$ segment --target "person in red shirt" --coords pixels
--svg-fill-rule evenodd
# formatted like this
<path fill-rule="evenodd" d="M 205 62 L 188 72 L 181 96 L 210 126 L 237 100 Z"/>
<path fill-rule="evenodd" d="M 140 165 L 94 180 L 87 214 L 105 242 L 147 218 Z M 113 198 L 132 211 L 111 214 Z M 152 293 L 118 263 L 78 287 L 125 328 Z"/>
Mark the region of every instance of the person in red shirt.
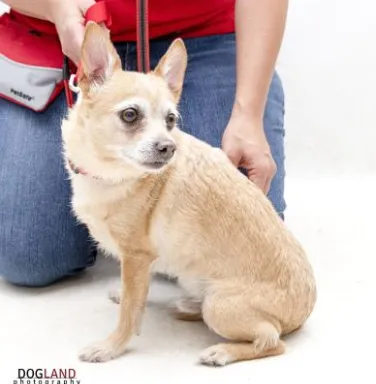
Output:
<path fill-rule="evenodd" d="M 274 68 L 284 33 L 288 4 L 288 0 L 154 0 L 149 3 L 150 51 L 151 67 L 155 66 L 175 37 L 182 37 L 187 47 L 189 61 L 181 101 L 179 107 L 182 116 L 181 129 L 214 146 L 221 147 L 233 163 L 265 192 L 282 218 L 286 207 L 284 196 L 284 93 L 280 78 Z M 95 264 L 96 250 L 90 242 L 86 229 L 76 223 L 69 206 L 70 190 L 62 160 L 58 155 L 61 151 L 60 123 L 67 107 L 62 93 L 48 107 L 43 113 L 37 113 L 0 97 L 0 276 L 12 283 L 27 286 L 46 286 Z M 79 62 L 84 30 L 84 14 L 95 0 L 4 0 L 11 8 L 10 14 L 13 20 L 27 27 L 32 32 L 55 36 L 60 41 L 63 52 L 75 63 Z M 104 0 L 112 17 L 111 34 L 125 69 L 136 70 L 136 2 L 129 0 Z"/>

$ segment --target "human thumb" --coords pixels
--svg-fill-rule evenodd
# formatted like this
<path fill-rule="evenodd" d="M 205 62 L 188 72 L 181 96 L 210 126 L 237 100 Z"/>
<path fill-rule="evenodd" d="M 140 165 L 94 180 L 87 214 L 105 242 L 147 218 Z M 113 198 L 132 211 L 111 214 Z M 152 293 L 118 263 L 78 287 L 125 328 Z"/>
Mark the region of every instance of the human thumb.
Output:
<path fill-rule="evenodd" d="M 236 146 L 234 141 L 230 138 L 232 137 L 225 134 L 222 141 L 222 149 L 226 154 L 229 159 L 234 166 L 237 167 L 240 165 L 241 159 L 242 157 L 241 152 L 237 146 Z"/>

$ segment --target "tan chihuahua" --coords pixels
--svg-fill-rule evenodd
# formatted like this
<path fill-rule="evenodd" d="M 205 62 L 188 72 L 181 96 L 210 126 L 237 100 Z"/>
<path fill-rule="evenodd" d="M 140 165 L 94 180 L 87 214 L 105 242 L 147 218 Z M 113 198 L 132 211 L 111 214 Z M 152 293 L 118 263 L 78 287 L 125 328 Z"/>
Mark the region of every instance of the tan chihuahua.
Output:
<path fill-rule="evenodd" d="M 146 74 L 122 71 L 120 60 L 106 30 L 95 23 L 88 23 L 82 48 L 82 74 L 78 80 L 80 91 L 79 99 L 62 126 L 66 166 L 70 173 L 73 192 L 72 205 L 78 219 L 87 226 L 93 238 L 103 250 L 117 258 L 121 264 L 120 318 L 116 330 L 104 341 L 86 348 L 80 355 L 81 361 L 104 362 L 123 354 L 132 335 L 137 332 L 147 297 L 151 272 L 160 271 L 177 277 L 186 294 L 175 306 L 174 313 L 180 319 L 204 321 L 210 329 L 232 342 L 215 345 L 201 352 L 200 363 L 221 366 L 233 362 L 283 354 L 286 349 L 280 337 L 301 327 L 311 313 L 316 302 L 316 289 L 314 273 L 303 249 L 279 217 L 265 195 L 233 166 L 223 151 L 182 132 L 177 126 L 178 114 L 177 107 L 182 90 L 187 62 L 187 54 L 183 41 L 176 38 L 153 72 Z"/>

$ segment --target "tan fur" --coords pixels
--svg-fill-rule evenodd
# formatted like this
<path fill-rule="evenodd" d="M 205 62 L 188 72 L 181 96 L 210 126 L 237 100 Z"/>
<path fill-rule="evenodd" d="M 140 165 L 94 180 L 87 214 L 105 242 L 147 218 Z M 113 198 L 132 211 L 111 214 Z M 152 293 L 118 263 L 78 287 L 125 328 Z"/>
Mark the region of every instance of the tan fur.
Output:
<path fill-rule="evenodd" d="M 213 148 L 176 128 L 169 133 L 160 117 L 164 106 L 178 104 L 186 65 L 186 52 L 182 40 L 176 40 L 162 59 L 156 71 L 149 74 L 127 73 L 118 68 L 118 58 L 103 30 L 95 24 L 88 24 L 82 57 L 89 62 L 96 49 L 89 40 L 105 42 L 110 60 L 105 63 L 107 72 L 94 86 L 90 82 L 90 73 L 84 75 L 83 94 L 63 124 L 64 153 L 71 176 L 73 195 L 72 202 L 74 211 L 80 221 L 86 224 L 100 247 L 120 260 L 122 285 L 120 298 L 111 293 L 111 299 L 120 301 L 120 316 L 118 327 L 107 340 L 89 347 L 81 353 L 80 358 L 86 361 L 106 361 L 123 354 L 131 335 L 138 330 L 147 296 L 150 272 L 159 271 L 178 277 L 181 285 L 187 292 L 187 297 L 178 302 L 174 311 L 179 318 L 190 320 L 203 319 L 210 329 L 235 343 L 215 345 L 201 353 L 200 360 L 203 364 L 222 365 L 232 362 L 282 354 L 285 349 L 280 337 L 302 326 L 313 310 L 316 300 L 316 289 L 313 271 L 302 247 L 279 217 L 264 194 L 235 168 L 221 150 Z M 166 165 L 156 171 L 141 165 L 143 152 L 134 149 L 162 136 L 176 143 L 176 153 Z M 130 132 L 123 127 L 113 107 L 133 98 L 140 99 L 148 111 L 142 126 L 137 132 Z M 68 159 L 86 170 L 90 175 L 73 174 L 68 165 Z M 139 159 L 128 162 L 127 155 Z M 94 50 L 89 56 L 86 50 Z M 87 62 L 83 68 L 91 68 Z"/>

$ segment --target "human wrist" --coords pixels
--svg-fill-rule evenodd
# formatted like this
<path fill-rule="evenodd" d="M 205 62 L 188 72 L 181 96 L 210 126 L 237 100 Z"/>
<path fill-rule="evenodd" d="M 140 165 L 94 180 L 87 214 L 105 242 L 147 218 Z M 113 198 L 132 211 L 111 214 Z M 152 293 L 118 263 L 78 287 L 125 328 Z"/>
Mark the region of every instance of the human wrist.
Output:
<path fill-rule="evenodd" d="M 65 20 L 70 19 L 76 19 L 83 20 L 84 16 L 86 12 L 91 6 L 95 4 L 95 0 L 46 0 L 47 17 L 49 21 L 55 24 L 58 24 Z"/>
<path fill-rule="evenodd" d="M 56 25 L 60 24 L 61 20 L 67 19 L 74 15 L 77 17 L 80 13 L 79 9 L 76 2 L 72 0 L 65 0 L 61 1 L 57 0 L 46 0 L 47 17 L 49 21 Z"/>
<path fill-rule="evenodd" d="M 253 102 L 244 98 L 235 98 L 234 105 L 233 103 L 232 117 L 243 118 L 249 121 L 252 126 L 257 126 L 262 125 L 263 118 L 264 112 L 264 104 L 259 102 Z"/>
<path fill-rule="evenodd" d="M 63 53 L 77 65 L 79 64 L 81 47 L 84 36 L 85 16 L 86 10 L 96 2 L 93 0 L 47 0 L 49 8 L 50 21 L 55 25 L 62 48 Z"/>
<path fill-rule="evenodd" d="M 256 141 L 266 148 L 269 148 L 266 137 L 265 133 L 263 120 L 264 112 L 263 108 L 257 108 L 253 105 L 239 103 L 238 100 L 235 100 L 231 116 L 229 125 L 228 126 L 230 131 L 235 131 L 236 135 L 237 134 L 243 135 L 243 137 L 248 137 L 252 141 Z"/>

